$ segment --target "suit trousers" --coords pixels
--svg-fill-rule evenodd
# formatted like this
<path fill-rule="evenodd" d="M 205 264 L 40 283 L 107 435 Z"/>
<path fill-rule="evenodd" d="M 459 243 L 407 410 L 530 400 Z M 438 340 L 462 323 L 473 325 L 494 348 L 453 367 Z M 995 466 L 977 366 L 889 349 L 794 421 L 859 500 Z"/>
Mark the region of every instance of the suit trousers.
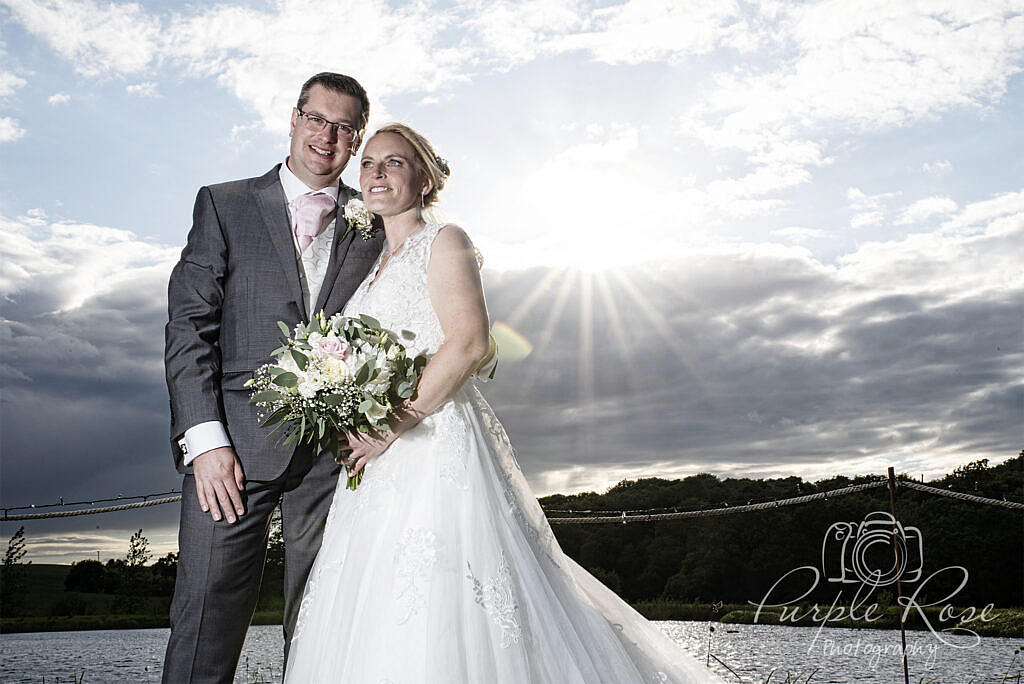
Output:
<path fill-rule="evenodd" d="M 266 555 L 272 512 L 280 502 L 285 549 L 284 594 L 285 601 L 284 620 L 285 660 L 296 620 L 306 580 L 321 543 L 323 531 L 341 468 L 328 455 L 314 457 L 308 447 L 298 447 L 285 473 L 271 481 L 246 481 L 243 494 L 244 514 L 233 524 L 213 521 L 209 512 L 203 512 L 199 506 L 194 475 L 188 474 L 183 479 L 177 576 L 170 611 L 171 634 L 166 652 L 162 679 L 163 683 L 232 683 L 248 626 L 257 604 Z"/>

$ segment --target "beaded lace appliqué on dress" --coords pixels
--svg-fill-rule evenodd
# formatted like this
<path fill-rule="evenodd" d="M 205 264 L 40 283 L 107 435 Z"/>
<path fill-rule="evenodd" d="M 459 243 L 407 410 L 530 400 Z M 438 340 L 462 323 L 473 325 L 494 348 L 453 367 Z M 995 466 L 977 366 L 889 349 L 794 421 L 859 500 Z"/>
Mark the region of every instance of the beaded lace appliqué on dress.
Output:
<path fill-rule="evenodd" d="M 504 553 L 499 550 L 499 564 L 496 575 L 483 584 L 474 574 L 471 565 L 467 565 L 468 570 L 467 578 L 471 581 L 476 603 L 482 607 L 501 630 L 501 648 L 508 648 L 515 643 L 520 643 L 521 629 L 518 617 L 518 609 L 511 583 L 511 574 L 505 560 Z"/>
<path fill-rule="evenodd" d="M 403 610 L 397 624 L 404 624 L 422 609 L 425 603 L 422 586 L 429 581 L 438 557 L 439 540 L 432 530 L 423 528 L 406 530 L 399 543 L 395 555 L 396 593 L 395 600 Z"/>

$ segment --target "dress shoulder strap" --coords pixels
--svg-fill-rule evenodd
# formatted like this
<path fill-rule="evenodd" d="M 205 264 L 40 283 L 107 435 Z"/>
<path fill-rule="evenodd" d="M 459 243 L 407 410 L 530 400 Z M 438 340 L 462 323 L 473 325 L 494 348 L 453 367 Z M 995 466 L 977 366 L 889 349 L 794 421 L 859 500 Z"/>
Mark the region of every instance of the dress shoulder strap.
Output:
<path fill-rule="evenodd" d="M 406 250 L 411 258 L 415 258 L 425 271 L 428 265 L 434 240 L 439 232 L 446 224 L 439 223 L 437 224 L 428 224 L 418 233 L 407 239 L 413 243 L 407 245 Z"/>

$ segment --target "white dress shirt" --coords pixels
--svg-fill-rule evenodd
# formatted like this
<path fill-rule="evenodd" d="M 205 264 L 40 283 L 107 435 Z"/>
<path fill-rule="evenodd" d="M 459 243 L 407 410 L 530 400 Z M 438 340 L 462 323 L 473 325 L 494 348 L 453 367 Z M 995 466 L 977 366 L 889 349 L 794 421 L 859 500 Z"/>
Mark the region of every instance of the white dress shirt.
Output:
<path fill-rule="evenodd" d="M 312 311 L 321 290 L 330 258 L 337 221 L 333 220 L 313 241 L 304 253 L 300 254 L 295 231 L 295 219 L 294 200 L 301 195 L 313 192 L 322 192 L 338 200 L 339 186 L 336 182 L 318 191 L 309 187 L 289 170 L 287 161 L 280 166 L 279 177 L 286 198 L 302 293 L 307 311 L 311 316 L 316 313 Z M 186 430 L 179 443 L 184 453 L 183 462 L 187 466 L 200 454 L 215 448 L 232 445 L 223 423 L 215 420 L 198 424 Z M 339 207 L 338 215 L 343 208 Z"/>

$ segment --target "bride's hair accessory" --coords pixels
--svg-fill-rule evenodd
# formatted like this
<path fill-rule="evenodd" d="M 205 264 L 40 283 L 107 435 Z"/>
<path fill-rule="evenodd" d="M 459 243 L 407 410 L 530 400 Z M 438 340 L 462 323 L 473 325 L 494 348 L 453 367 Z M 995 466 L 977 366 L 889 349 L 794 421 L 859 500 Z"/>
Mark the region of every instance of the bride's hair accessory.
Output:
<path fill-rule="evenodd" d="M 431 207 L 437 200 L 437 196 L 444 186 L 451 173 L 448 162 L 437 154 L 432 144 L 421 134 L 405 124 L 397 123 L 389 123 L 380 128 L 373 134 L 392 133 L 400 136 L 408 142 L 415 152 L 415 157 L 412 161 L 415 168 L 431 186 L 429 191 L 421 195 L 421 208 Z"/>

